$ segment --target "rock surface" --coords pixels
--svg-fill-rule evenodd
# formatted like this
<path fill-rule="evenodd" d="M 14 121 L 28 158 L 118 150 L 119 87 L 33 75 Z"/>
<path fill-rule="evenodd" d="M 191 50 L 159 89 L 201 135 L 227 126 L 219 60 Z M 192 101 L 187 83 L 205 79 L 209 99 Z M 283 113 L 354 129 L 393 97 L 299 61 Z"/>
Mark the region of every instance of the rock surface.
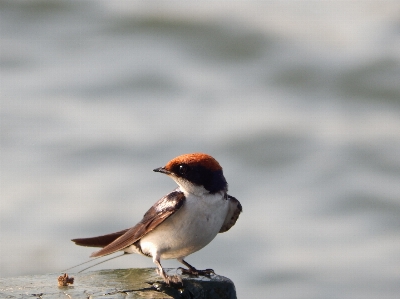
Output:
<path fill-rule="evenodd" d="M 74 277 L 74 284 L 62 287 L 58 287 L 58 278 L 62 273 L 42 275 L 26 276 L 10 278 L 0 278 L 0 298 L 69 298 L 73 299 L 80 298 L 85 298 L 92 299 L 99 298 L 103 299 L 108 298 L 207 298 L 211 299 L 216 298 L 236 298 L 236 294 L 235 287 L 232 281 L 225 277 L 217 275 L 212 275 L 209 277 L 192 277 L 182 274 L 183 286 L 182 290 L 166 286 L 162 279 L 157 274 L 154 268 L 144 268 L 142 269 L 131 269 L 103 270 L 76 274 L 72 273 L 68 273 L 70 277 Z M 181 273 L 175 269 L 167 269 L 167 274 L 174 275 Z"/>

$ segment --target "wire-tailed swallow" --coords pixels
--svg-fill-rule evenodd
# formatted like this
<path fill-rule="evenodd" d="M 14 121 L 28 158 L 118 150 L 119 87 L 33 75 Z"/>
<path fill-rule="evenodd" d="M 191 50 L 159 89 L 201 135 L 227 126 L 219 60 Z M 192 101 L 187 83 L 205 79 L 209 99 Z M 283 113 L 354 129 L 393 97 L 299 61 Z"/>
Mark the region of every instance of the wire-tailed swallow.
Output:
<path fill-rule="evenodd" d="M 227 194 L 228 186 L 221 166 L 214 158 L 209 155 L 201 153 L 193 153 L 179 156 L 168 162 L 165 166 L 153 170 L 165 174 L 172 178 L 179 185 L 176 189 L 156 202 L 145 214 L 142 220 L 132 228 L 114 233 L 96 237 L 88 238 L 72 239 L 77 245 L 103 248 L 93 253 L 90 257 L 100 257 L 120 251 L 127 253 L 138 253 L 152 258 L 157 267 L 157 271 L 167 284 L 181 284 L 181 279 L 177 275 L 171 276 L 167 275 L 160 263 L 160 259 L 176 259 L 189 268 L 182 269 L 182 273 L 194 275 L 205 275 L 214 272 L 210 269 L 204 270 L 198 270 L 183 260 L 189 255 L 203 248 L 215 238 L 217 234 L 228 231 L 236 222 L 242 210 L 240 202 L 235 198 Z"/>

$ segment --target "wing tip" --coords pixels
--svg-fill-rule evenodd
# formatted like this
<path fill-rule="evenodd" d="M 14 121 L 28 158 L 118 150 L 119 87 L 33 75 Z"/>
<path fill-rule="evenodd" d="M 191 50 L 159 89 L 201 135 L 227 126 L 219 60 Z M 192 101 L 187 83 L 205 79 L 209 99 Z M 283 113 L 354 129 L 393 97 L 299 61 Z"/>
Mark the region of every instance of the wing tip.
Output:
<path fill-rule="evenodd" d="M 76 238 L 78 239 L 71 239 L 72 243 L 73 241 L 76 245 L 85 246 L 86 246 L 84 240 L 86 239 L 82 239 Z"/>

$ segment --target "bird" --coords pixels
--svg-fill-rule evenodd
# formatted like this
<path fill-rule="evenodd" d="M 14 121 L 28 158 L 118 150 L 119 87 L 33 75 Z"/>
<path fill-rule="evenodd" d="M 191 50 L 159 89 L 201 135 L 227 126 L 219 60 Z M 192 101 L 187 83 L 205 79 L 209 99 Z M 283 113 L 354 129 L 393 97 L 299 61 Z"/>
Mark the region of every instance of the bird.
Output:
<path fill-rule="evenodd" d="M 151 258 L 156 266 L 156 271 L 169 286 L 183 286 L 182 279 L 177 275 L 168 275 L 161 264 L 160 259 L 175 259 L 187 267 L 187 269 L 179 267 L 183 274 L 194 275 L 210 275 L 214 273 L 213 269 L 198 270 L 184 260 L 187 256 L 203 248 L 213 240 L 218 233 L 224 233 L 234 226 L 242 210 L 242 205 L 235 197 L 228 195 L 228 184 L 223 174 L 223 170 L 219 163 L 212 156 L 202 153 L 192 153 L 181 155 L 171 160 L 163 167 L 156 168 L 152 171 L 167 175 L 179 185 L 174 190 L 157 201 L 144 215 L 142 220 L 131 228 L 97 237 L 72 239 L 76 245 L 92 247 L 103 247 L 89 257 L 102 257 L 122 250 L 124 254 L 137 253 Z"/>

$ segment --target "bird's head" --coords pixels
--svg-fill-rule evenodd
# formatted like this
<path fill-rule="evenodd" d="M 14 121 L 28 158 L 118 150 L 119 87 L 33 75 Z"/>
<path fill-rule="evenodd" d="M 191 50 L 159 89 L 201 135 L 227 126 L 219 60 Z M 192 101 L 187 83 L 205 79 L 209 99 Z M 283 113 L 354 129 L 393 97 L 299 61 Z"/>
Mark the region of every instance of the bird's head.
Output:
<path fill-rule="evenodd" d="M 222 191 L 227 192 L 227 183 L 224 177 L 222 168 L 218 162 L 211 156 L 203 153 L 192 153 L 178 156 L 167 163 L 166 166 L 154 169 L 153 171 L 163 173 L 169 176 L 184 190 L 193 194 L 216 193 Z"/>

